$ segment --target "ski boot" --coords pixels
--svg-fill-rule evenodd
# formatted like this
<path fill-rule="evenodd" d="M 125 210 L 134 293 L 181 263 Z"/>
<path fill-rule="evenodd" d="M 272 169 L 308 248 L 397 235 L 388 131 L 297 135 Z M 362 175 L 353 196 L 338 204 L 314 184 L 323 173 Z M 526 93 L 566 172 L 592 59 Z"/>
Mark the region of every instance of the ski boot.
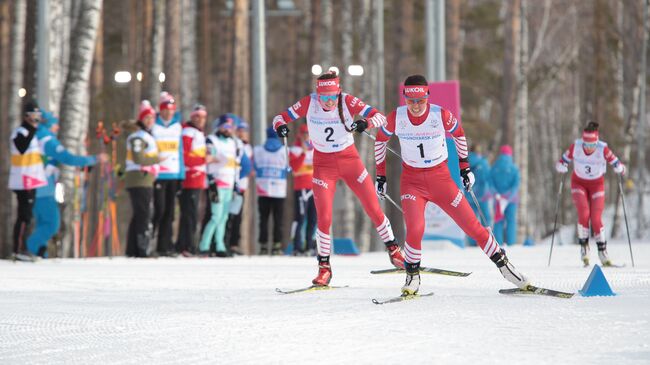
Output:
<path fill-rule="evenodd" d="M 282 249 L 282 242 L 275 242 L 274 244 L 273 242 L 271 254 L 274 256 L 279 256 L 283 254 Z"/>
<path fill-rule="evenodd" d="M 331 267 L 329 261 L 329 256 L 321 256 L 317 256 L 318 260 L 318 266 L 319 270 L 316 278 L 312 280 L 312 284 L 316 286 L 328 286 L 331 280 L 332 276 Z"/>
<path fill-rule="evenodd" d="M 521 289 L 525 289 L 529 285 L 529 281 L 527 277 L 523 274 L 518 271 L 509 261 L 507 257 L 504 249 L 500 249 L 500 250 L 491 256 L 490 259 L 494 262 L 501 273 L 505 279 L 512 283 L 516 286 Z"/>
<path fill-rule="evenodd" d="M 579 239 L 578 241 L 581 247 L 581 258 L 585 267 L 589 266 L 590 262 L 589 261 L 589 245 L 588 238 L 584 238 L 586 239 Z"/>
<path fill-rule="evenodd" d="M 269 253 L 268 248 L 266 243 L 260 243 L 260 246 L 259 255 L 268 255 Z"/>
<path fill-rule="evenodd" d="M 608 267 L 612 266 L 612 262 L 609 258 L 606 247 L 607 243 L 605 242 L 597 242 L 598 252 L 598 256 L 600 260 L 603 267 Z"/>
<path fill-rule="evenodd" d="M 416 263 L 405 263 L 406 273 L 406 280 L 404 285 L 401 289 L 402 293 L 402 296 L 406 296 L 413 295 L 417 294 L 419 290 L 420 280 L 420 276 L 419 272 L 420 262 Z"/>
<path fill-rule="evenodd" d="M 396 268 L 400 269 L 404 269 L 404 259 L 399 246 L 398 245 L 396 239 L 394 239 L 391 241 L 385 242 L 386 248 L 388 252 L 389 258 L 391 262 Z"/>

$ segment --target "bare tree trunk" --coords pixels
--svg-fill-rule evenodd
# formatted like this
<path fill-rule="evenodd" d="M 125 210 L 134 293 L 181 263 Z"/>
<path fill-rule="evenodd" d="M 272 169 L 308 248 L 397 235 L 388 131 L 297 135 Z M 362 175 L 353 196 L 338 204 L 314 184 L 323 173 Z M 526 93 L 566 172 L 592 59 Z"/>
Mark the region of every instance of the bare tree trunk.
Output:
<path fill-rule="evenodd" d="M 152 103 L 152 105 L 156 105 L 161 91 L 161 86 L 159 82 L 159 75 L 163 70 L 163 62 L 164 58 L 166 22 L 165 24 L 166 5 L 164 0 L 159 0 L 154 2 L 154 28 L 151 43 L 151 50 L 152 54 L 151 59 L 151 63 L 147 79 L 148 88 L 147 97 Z"/>
<path fill-rule="evenodd" d="M 20 124 L 20 115 L 21 101 L 18 94 L 19 89 L 23 87 L 24 73 L 24 51 L 26 20 L 26 0 L 15 0 L 14 7 L 12 33 L 12 58 L 11 62 L 9 99 L 8 118 L 10 125 L 15 126 Z"/>
<path fill-rule="evenodd" d="M 165 12 L 165 23 L 167 27 L 165 30 L 164 65 L 163 71 L 166 75 L 164 85 L 165 90 L 170 92 L 177 98 L 177 102 L 183 102 L 180 97 L 181 85 L 181 20 L 183 16 L 181 4 L 181 0 L 167 0 Z M 187 24 L 183 31 L 188 32 L 193 22 Z"/>
<path fill-rule="evenodd" d="M 233 96 L 233 112 L 247 120 L 250 120 L 250 67 L 249 50 L 250 46 L 249 37 L 249 15 L 248 17 L 249 4 L 249 0 L 235 0 L 233 13 L 234 29 L 233 39 L 234 55 L 233 64 L 234 86 L 231 92 Z"/>
<path fill-rule="evenodd" d="M 200 27 L 198 56 L 201 61 L 198 65 L 199 73 L 201 76 L 199 79 L 199 100 L 207 106 L 209 111 L 212 111 L 214 107 L 212 100 L 212 85 L 215 84 L 212 72 L 212 63 L 211 50 L 212 39 L 210 31 L 210 25 L 211 15 L 210 11 L 211 9 L 209 0 L 202 0 L 201 5 L 200 17 L 198 19 Z"/>
<path fill-rule="evenodd" d="M 648 116 L 646 113 L 646 95 L 647 53 L 647 48 L 649 33 L 649 19 L 648 4 L 649 0 L 643 0 L 643 19 L 641 23 L 643 28 L 641 53 L 639 61 L 639 78 L 640 82 L 638 115 L 639 121 L 639 128 L 637 132 L 637 140 L 638 144 L 637 149 L 637 195 L 638 193 L 636 215 L 637 219 L 636 238 L 642 238 L 645 233 L 646 224 L 645 219 L 644 206 L 646 171 L 646 145 L 645 140 L 647 132 Z"/>
<path fill-rule="evenodd" d="M 69 71 L 67 75 L 61 107 L 61 127 L 59 135 L 61 142 L 70 150 L 77 153 L 85 153 L 84 138 L 87 133 L 88 124 L 89 90 L 89 81 L 102 1 L 98 0 L 83 0 L 78 18 L 72 33 Z M 65 185 L 67 191 L 73 191 L 73 168 L 64 168 L 62 176 L 62 181 Z M 71 238 L 69 234 L 64 241 L 63 256 L 70 256 Z M 65 209 L 64 214 L 64 221 L 71 222 L 72 214 L 71 209 Z"/>
<path fill-rule="evenodd" d="M 9 159 L 5 158 L 0 159 L 0 194 L 6 197 L 6 203 L 0 207 L 0 257 L 6 257 L 12 250 L 11 241 L 14 204 L 13 195 L 7 186 L 10 166 Z M 5 156 L 9 156 L 10 133 L 16 121 L 8 118 L 8 105 L 15 102 L 14 98 L 17 91 L 12 91 L 11 83 L 14 73 L 12 72 L 0 72 L 0 152 Z M 10 2 L 1 2 L 0 7 L 0 69 L 5 70 L 12 70 L 13 54 L 12 40 L 14 36 L 12 33 L 13 20 L 11 14 L 12 8 Z"/>
<path fill-rule="evenodd" d="M 519 43 L 520 21 L 520 0 L 508 0 L 504 31 L 505 43 L 503 73 L 503 85 L 501 102 L 502 106 L 502 133 L 501 144 L 514 145 L 515 121 L 516 97 L 516 73 L 518 68 L 519 58 Z"/>
<path fill-rule="evenodd" d="M 529 191 L 528 181 L 529 171 L 529 162 L 528 158 L 529 146 L 528 121 L 528 71 L 529 67 L 528 60 L 528 34 L 527 11 L 527 0 L 520 0 L 520 17 L 521 21 L 520 34 L 520 62 L 517 71 L 517 111 L 515 123 L 516 127 L 514 144 L 515 156 L 515 160 L 520 170 L 520 200 L 518 212 L 519 217 L 518 232 L 517 236 L 524 239 L 529 233 L 528 209 Z"/>
<path fill-rule="evenodd" d="M 323 36 L 320 43 L 321 51 L 321 64 L 324 72 L 328 70 L 329 67 L 333 66 L 334 51 L 333 46 L 333 6 L 331 0 L 321 0 L 322 18 L 322 30 Z"/>
<path fill-rule="evenodd" d="M 446 73 L 449 80 L 460 80 L 459 69 L 462 56 L 463 43 L 460 33 L 461 26 L 460 22 L 461 8 L 461 0 L 447 0 L 447 14 L 446 18 L 447 28 L 446 32 L 447 36 L 447 62 L 446 60 L 447 69 Z"/>
<path fill-rule="evenodd" d="M 193 104 L 197 102 L 198 92 L 198 87 L 196 33 L 197 5 L 196 0 L 183 0 L 182 9 L 182 24 L 185 25 L 181 34 L 181 56 L 182 60 L 181 71 L 181 105 L 184 118 L 188 119 Z"/>
<path fill-rule="evenodd" d="M 50 61 L 49 68 L 49 105 L 42 106 L 56 115 L 59 114 L 64 82 L 66 77 L 69 52 L 69 18 L 66 14 L 70 7 L 70 0 L 51 0 L 49 3 L 49 14 L 50 18 L 49 31 L 51 35 L 49 38 L 49 57 Z"/>

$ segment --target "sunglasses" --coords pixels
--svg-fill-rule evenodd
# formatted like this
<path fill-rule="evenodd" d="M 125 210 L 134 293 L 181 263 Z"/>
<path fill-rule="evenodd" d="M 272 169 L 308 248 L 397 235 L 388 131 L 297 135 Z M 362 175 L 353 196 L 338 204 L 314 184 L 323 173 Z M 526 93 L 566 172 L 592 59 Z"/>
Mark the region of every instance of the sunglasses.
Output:
<path fill-rule="evenodd" d="M 421 105 L 426 104 L 426 103 L 428 99 L 426 98 L 406 98 L 406 102 L 408 105 L 412 105 L 416 104 Z"/>
<path fill-rule="evenodd" d="M 596 148 L 598 143 L 596 142 L 593 142 L 589 143 L 583 143 L 584 148 L 588 149 L 592 149 Z"/>
<path fill-rule="evenodd" d="M 336 95 L 319 95 L 319 97 L 322 103 L 323 102 L 332 101 L 336 101 L 338 97 L 338 94 L 334 94 Z"/>

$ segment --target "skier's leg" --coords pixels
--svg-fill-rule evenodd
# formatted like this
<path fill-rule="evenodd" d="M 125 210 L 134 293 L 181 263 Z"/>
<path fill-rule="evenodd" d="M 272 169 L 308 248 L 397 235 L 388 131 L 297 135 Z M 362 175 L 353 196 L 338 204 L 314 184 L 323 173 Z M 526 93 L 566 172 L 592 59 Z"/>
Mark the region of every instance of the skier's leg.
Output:
<path fill-rule="evenodd" d="M 307 220 L 307 224 L 305 232 L 305 250 L 308 250 L 312 252 L 315 250 L 315 243 L 314 238 L 316 230 L 317 218 L 316 207 L 315 207 L 313 194 L 310 190 L 310 196 L 306 203 Z"/>
<path fill-rule="evenodd" d="M 578 217 L 577 228 L 578 241 L 581 247 L 581 259 L 585 265 L 589 265 L 589 239 L 590 231 L 589 227 L 590 211 L 590 204 L 588 196 L 588 190 L 577 182 L 572 180 L 571 185 L 572 199 L 576 208 Z"/>
<path fill-rule="evenodd" d="M 314 158 L 313 186 L 314 198 L 314 202 L 317 213 L 317 224 L 316 239 L 318 266 L 319 270 L 316 278 L 312 280 L 312 284 L 321 286 L 328 285 L 332 277 L 331 266 L 329 260 L 331 252 L 332 240 L 330 233 L 332 221 L 332 207 L 336 189 L 336 184 L 339 178 L 338 168 L 336 167 L 338 154 L 325 154 L 314 151 Z"/>
<path fill-rule="evenodd" d="M 605 229 L 602 220 L 602 213 L 604 209 L 605 198 L 604 185 L 604 181 L 595 184 L 590 189 L 590 219 L 595 238 L 597 245 L 599 258 L 603 266 L 608 266 L 612 265 L 607 252 L 607 243 L 605 235 Z"/>
<path fill-rule="evenodd" d="M 417 293 L 419 289 L 420 281 L 419 269 L 421 260 L 421 243 L 425 228 L 425 219 L 424 214 L 427 201 L 418 188 L 422 182 L 417 179 L 422 177 L 416 175 L 403 172 L 401 179 L 401 205 L 404 212 L 404 220 L 406 228 L 406 239 L 404 245 L 404 264 L 406 271 L 406 280 L 402 290 L 403 294 L 411 295 Z"/>
<path fill-rule="evenodd" d="M 525 275 L 517 271 L 507 258 L 504 250 L 499 247 L 499 243 L 493 237 L 488 228 L 482 226 L 472 210 L 464 195 L 452 179 L 446 166 L 444 168 L 438 169 L 428 172 L 427 180 L 429 183 L 429 199 L 445 211 L 464 232 L 475 240 L 484 252 L 496 265 L 504 277 L 509 281 L 515 285 L 522 288 L 528 286 L 528 280 Z"/>

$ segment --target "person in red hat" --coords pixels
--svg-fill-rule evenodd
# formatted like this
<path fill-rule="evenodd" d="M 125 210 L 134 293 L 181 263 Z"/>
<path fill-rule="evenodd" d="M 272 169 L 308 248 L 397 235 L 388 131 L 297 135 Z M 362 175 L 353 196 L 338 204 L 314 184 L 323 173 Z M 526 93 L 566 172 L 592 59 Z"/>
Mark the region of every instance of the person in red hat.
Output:
<path fill-rule="evenodd" d="M 488 228 L 482 226 L 461 191 L 452 179 L 447 163 L 448 154 L 446 144 L 446 133 L 452 134 L 459 158 L 460 172 L 465 189 L 470 191 L 475 179 L 468 162 L 468 150 L 465 134 L 460 122 L 448 111 L 437 105 L 428 103 L 429 92 L 427 79 L 420 75 L 411 75 L 404 81 L 404 95 L 406 99 L 406 106 L 399 107 L 387 116 L 387 124 L 378 130 L 375 145 L 375 157 L 377 166 L 376 191 L 380 199 L 385 197 L 387 191 L 386 164 L 387 143 L 394 134 L 399 140 L 401 148 L 402 168 L 400 194 L 406 228 L 406 240 L 404 246 L 406 281 L 402 289 L 403 295 L 414 295 L 419 291 L 420 279 L 421 241 L 423 237 L 425 223 L 424 218 L 425 205 L 429 202 L 436 204 L 451 217 L 466 234 L 476 241 L 483 251 L 496 265 L 506 279 L 522 289 L 528 285 L 528 279 L 514 268 Z"/>
<path fill-rule="evenodd" d="M 301 124 L 294 145 L 290 150 L 290 164 L 294 178 L 294 220 L 292 226 L 292 236 L 294 252 L 295 255 L 315 254 L 315 242 L 313 238 L 315 234 L 317 218 L 312 189 L 314 148 L 309 137 L 309 129 L 307 124 Z M 306 222 L 304 238 L 302 232 Z"/>
<path fill-rule="evenodd" d="M 616 156 L 604 141 L 599 140 L 598 123 L 589 122 L 583 131 L 582 138 L 576 140 L 564 153 L 561 158 L 556 164 L 556 171 L 562 174 L 568 172 L 568 165 L 573 161 L 573 172 L 571 176 L 571 186 L 572 198 L 578 214 L 577 230 L 579 243 L 581 247 L 581 257 L 585 265 L 589 265 L 589 247 L 590 225 L 597 244 L 599 258 L 603 266 L 612 266 L 606 249 L 607 245 L 602 217 L 605 199 L 604 178 L 608 162 L 612 167 L 615 173 L 623 175 L 626 173 L 626 167 Z"/>
<path fill-rule="evenodd" d="M 153 198 L 153 185 L 159 171 L 159 163 L 163 160 L 159 157 L 157 144 L 152 134 L 152 129 L 155 123 L 156 114 L 149 101 L 143 100 L 141 105 L 136 124 L 137 130 L 128 136 L 126 142 L 126 163 L 124 179 L 126 189 L 130 197 L 132 209 L 132 217 L 128 229 L 126 253 L 127 257 L 149 257 L 155 249 L 150 243 L 151 202 Z"/>
<path fill-rule="evenodd" d="M 332 220 L 332 207 L 337 183 L 341 178 L 356 195 L 374 224 L 388 251 L 391 262 L 397 267 L 403 267 L 403 257 L 392 230 L 390 222 L 382 210 L 378 200 L 373 191 L 373 184 L 366 169 L 361 160 L 355 147 L 352 131 L 363 132 L 367 128 L 375 128 L 385 124 L 385 117 L 375 109 L 356 97 L 342 92 L 338 75 L 334 72 L 328 72 L 318 77 L 316 84 L 316 92 L 304 97 L 286 110 L 274 117 L 273 126 L 280 137 L 286 138 L 289 132 L 288 123 L 305 116 L 310 136 L 314 149 L 314 159 L 313 184 L 314 198 L 317 214 L 317 234 L 316 239 L 319 270 L 317 277 L 311 282 L 315 285 L 324 286 L 329 284 L 332 274 L 329 260 L 332 243 L 330 232 Z M 354 115 L 359 115 L 364 118 L 354 122 Z"/>

